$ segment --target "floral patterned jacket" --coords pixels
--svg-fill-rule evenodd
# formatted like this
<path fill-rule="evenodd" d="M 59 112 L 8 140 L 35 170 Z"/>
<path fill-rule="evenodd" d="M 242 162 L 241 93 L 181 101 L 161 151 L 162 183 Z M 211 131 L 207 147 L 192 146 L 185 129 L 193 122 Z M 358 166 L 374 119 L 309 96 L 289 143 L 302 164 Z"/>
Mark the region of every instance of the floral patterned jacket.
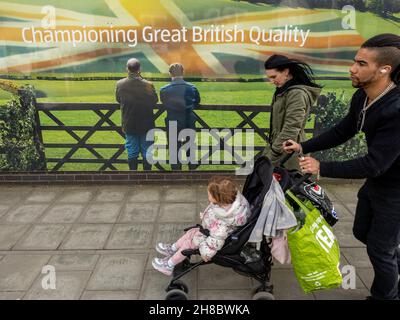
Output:
<path fill-rule="evenodd" d="M 234 231 L 236 227 L 241 226 L 245 224 L 250 213 L 250 208 L 248 203 L 244 196 L 239 192 L 238 192 L 235 200 L 231 206 L 227 209 L 221 207 L 215 204 L 210 203 L 204 212 L 200 213 L 203 228 L 208 229 L 210 233 L 208 237 L 198 232 L 193 239 L 193 244 L 199 247 L 200 253 L 203 256 L 211 258 L 216 254 L 216 252 L 222 248 L 226 239 L 230 233 Z"/>

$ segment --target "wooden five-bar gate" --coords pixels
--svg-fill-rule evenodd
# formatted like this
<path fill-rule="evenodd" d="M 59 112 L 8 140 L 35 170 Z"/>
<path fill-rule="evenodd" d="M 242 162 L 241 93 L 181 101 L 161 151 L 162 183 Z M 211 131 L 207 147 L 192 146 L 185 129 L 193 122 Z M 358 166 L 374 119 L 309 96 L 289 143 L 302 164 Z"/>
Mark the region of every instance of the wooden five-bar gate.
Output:
<path fill-rule="evenodd" d="M 121 156 L 125 150 L 124 142 L 125 136 L 119 122 L 112 121 L 112 116 L 119 111 L 119 105 L 114 103 L 37 103 L 38 120 L 47 117 L 55 124 L 41 122 L 38 127 L 39 133 L 46 151 L 63 148 L 69 150 L 61 157 L 45 157 L 50 171 L 62 171 L 64 165 L 68 163 L 91 164 L 99 164 L 98 171 L 119 170 L 115 165 L 125 164 L 127 169 L 127 158 Z M 254 134 L 262 139 L 262 144 L 253 146 L 256 158 L 262 151 L 268 140 L 269 125 L 268 114 L 271 110 L 271 106 L 253 105 L 201 105 L 196 109 L 197 125 L 196 132 L 206 129 L 229 130 L 233 136 L 234 130 L 243 129 L 254 129 Z M 215 126 L 208 124 L 206 119 L 200 115 L 202 111 L 223 112 L 226 119 L 233 114 L 240 117 L 240 122 L 233 127 Z M 59 112 L 74 111 L 77 117 L 82 117 L 82 112 L 90 112 L 96 116 L 97 122 L 93 125 L 70 125 L 62 121 Z M 241 158 L 235 150 L 245 150 L 245 146 L 239 146 L 227 147 L 227 141 L 219 136 L 213 136 L 220 141 L 223 150 L 227 150 L 234 158 L 234 162 L 223 159 L 218 163 L 210 162 L 214 165 L 220 166 L 229 164 L 238 165 L 244 165 Z M 93 144 L 88 141 L 98 131 L 116 132 L 121 138 L 121 143 L 104 143 L 100 140 Z M 50 143 L 43 139 L 44 133 L 50 131 L 62 131 L 74 140 L 74 142 L 64 142 Z M 155 110 L 155 119 L 164 118 L 166 111 L 162 105 L 156 105 Z M 199 162 L 200 163 L 208 157 L 212 157 L 213 151 L 211 145 L 204 146 L 198 145 L 199 149 L 208 150 Z M 76 157 L 77 152 L 82 149 L 87 150 L 93 156 L 90 158 Z M 112 157 L 104 157 L 98 149 L 114 149 Z M 168 170 L 168 166 L 157 164 L 152 168 L 163 171 Z M 255 119 L 258 115 L 263 119 L 261 126 L 257 125 Z M 195 169 L 202 170 L 202 164 L 196 164 Z M 165 125 L 155 127 L 166 131 Z M 313 129 L 306 129 L 307 133 L 313 134 Z M 49 163 L 55 163 L 50 169 Z M 77 134 L 78 130 L 85 134 Z"/>

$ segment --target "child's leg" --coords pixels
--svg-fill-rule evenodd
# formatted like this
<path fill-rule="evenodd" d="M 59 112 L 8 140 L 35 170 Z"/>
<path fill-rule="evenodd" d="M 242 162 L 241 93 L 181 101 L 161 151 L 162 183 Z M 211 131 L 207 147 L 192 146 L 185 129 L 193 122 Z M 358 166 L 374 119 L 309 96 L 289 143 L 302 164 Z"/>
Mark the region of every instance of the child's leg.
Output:
<path fill-rule="evenodd" d="M 193 245 L 192 241 L 195 234 L 199 232 L 199 228 L 193 228 L 186 232 L 182 237 L 178 239 L 178 241 L 174 243 L 175 247 L 179 250 L 168 260 L 168 264 L 171 266 L 175 266 L 187 258 L 182 253 L 183 250 L 192 249 L 198 249 L 197 247 Z"/>
<path fill-rule="evenodd" d="M 195 235 L 199 230 L 199 228 L 193 228 L 189 230 L 180 238 L 172 245 L 174 245 L 176 249 L 180 249 L 182 247 L 186 247 L 186 248 L 182 250 L 189 249 L 187 246 L 190 246 L 193 238 Z"/>
<path fill-rule="evenodd" d="M 187 258 L 181 253 L 183 250 L 192 249 L 197 249 L 199 248 L 195 246 L 192 241 L 195 235 L 195 234 L 199 232 L 199 228 L 194 228 L 186 232 L 175 244 L 176 248 L 178 249 L 176 253 L 170 258 L 168 262 L 169 264 L 174 266 L 185 260 Z"/>

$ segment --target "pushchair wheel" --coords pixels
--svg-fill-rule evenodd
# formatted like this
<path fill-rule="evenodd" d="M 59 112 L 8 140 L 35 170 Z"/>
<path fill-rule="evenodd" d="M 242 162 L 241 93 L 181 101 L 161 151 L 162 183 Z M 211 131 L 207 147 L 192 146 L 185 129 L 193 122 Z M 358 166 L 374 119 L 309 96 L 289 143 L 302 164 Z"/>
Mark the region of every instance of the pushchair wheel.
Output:
<path fill-rule="evenodd" d="M 263 291 L 259 291 L 261 292 L 257 292 L 253 297 L 252 300 L 275 300 L 275 297 L 269 292 Z"/>
<path fill-rule="evenodd" d="M 173 289 L 169 291 L 168 291 L 166 295 L 165 300 L 188 300 L 188 296 L 187 295 L 184 291 L 177 289 Z"/>
<path fill-rule="evenodd" d="M 175 289 L 181 290 L 182 291 L 187 294 L 189 290 L 188 291 L 188 287 L 183 281 L 177 280 L 170 283 L 167 290 L 169 291 Z"/>

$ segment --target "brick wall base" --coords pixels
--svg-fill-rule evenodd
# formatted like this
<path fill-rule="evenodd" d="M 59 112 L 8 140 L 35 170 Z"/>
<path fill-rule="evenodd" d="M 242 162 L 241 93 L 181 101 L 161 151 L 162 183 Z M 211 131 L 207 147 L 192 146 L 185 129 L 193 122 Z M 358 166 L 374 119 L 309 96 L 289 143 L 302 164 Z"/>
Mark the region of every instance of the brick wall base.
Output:
<path fill-rule="evenodd" d="M 85 184 L 89 185 L 108 184 L 125 184 L 129 185 L 136 184 L 192 184 L 207 183 L 213 176 L 217 175 L 228 176 L 241 183 L 245 181 L 246 175 L 235 175 L 233 171 L 180 171 L 150 172 L 138 171 L 140 172 L 128 171 L 106 171 L 100 172 L 78 171 L 52 172 L 42 172 L 0 172 L 0 185 L 8 185 L 47 184 L 51 185 L 64 184 Z M 341 184 L 362 184 L 365 180 L 338 179 L 328 178 L 321 178 L 320 183 Z"/>
<path fill-rule="evenodd" d="M 0 185 L 45 184 L 49 184 L 53 185 L 58 184 L 152 184 L 175 183 L 179 184 L 186 183 L 207 183 L 212 176 L 218 175 L 227 176 L 239 181 L 244 181 L 247 176 L 237 176 L 231 171 L 215 171 L 171 172 L 142 172 L 117 171 L 89 172 L 85 171 L 79 172 L 68 171 L 64 172 L 8 172 L 0 173 Z"/>

